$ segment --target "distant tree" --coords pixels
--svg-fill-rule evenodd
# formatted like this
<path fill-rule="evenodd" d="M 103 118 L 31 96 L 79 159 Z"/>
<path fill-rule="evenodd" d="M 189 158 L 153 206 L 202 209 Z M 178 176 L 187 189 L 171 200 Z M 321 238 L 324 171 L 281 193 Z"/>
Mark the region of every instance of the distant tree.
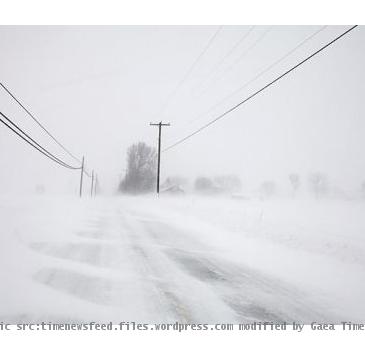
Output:
<path fill-rule="evenodd" d="M 260 189 L 261 194 L 265 197 L 270 197 L 274 195 L 276 191 L 276 186 L 275 182 L 271 181 L 266 181 L 261 184 Z"/>
<path fill-rule="evenodd" d="M 324 195 L 328 192 L 328 180 L 326 175 L 320 172 L 315 172 L 309 175 L 309 184 L 311 189 L 317 198 Z"/>
<path fill-rule="evenodd" d="M 224 191 L 234 193 L 232 192 L 237 192 L 241 190 L 242 189 L 242 185 L 241 181 L 239 177 L 235 175 L 221 175 L 223 176 L 218 176 L 214 178 L 214 180 L 217 186 Z"/>
<path fill-rule="evenodd" d="M 210 178 L 206 177 L 199 177 L 195 180 L 194 187 L 197 192 L 213 192 L 215 188 L 213 181 Z"/>
<path fill-rule="evenodd" d="M 300 186 L 300 178 L 298 174 L 294 173 L 293 173 L 289 175 L 289 179 L 292 189 L 293 197 L 294 197 Z"/>
<path fill-rule="evenodd" d="M 155 180 L 156 168 L 156 150 L 142 142 L 140 142 L 130 146 L 127 151 L 127 166 L 126 173 L 119 186 L 120 191 L 128 193 L 142 193 L 152 191 L 154 187 L 156 179 Z"/>

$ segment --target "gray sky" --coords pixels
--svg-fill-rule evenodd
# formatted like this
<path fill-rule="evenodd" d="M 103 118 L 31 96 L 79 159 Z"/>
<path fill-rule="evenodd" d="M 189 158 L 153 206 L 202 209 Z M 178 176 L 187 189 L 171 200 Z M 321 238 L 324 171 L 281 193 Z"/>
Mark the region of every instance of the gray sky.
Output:
<path fill-rule="evenodd" d="M 125 26 L 95 27 L 1 26 L 0 31 L 0 78 L 44 124 L 57 138 L 79 157 L 86 155 L 88 168 L 97 170 L 104 189 L 113 190 L 125 166 L 125 150 L 132 142 L 143 140 L 155 146 L 158 129 L 148 126 L 149 122 L 162 120 L 173 124 L 163 130 L 164 147 L 202 125 L 239 101 L 340 33 L 348 27 L 329 26 L 277 66 L 209 113 L 204 112 L 270 65 L 321 26 L 256 26 L 233 52 L 227 56 L 233 46 L 251 28 L 247 26 L 224 26 L 183 84 L 165 105 L 168 98 L 217 30 L 218 26 Z M 273 179 L 285 188 L 288 173 L 297 172 L 306 177 L 311 170 L 327 172 L 332 183 L 350 190 L 357 189 L 365 178 L 364 138 L 363 133 L 365 125 L 363 97 L 365 74 L 363 64 L 365 53 L 364 28 L 359 27 L 347 36 L 262 94 L 201 133 L 175 148 L 163 154 L 163 176 L 179 174 L 191 176 L 239 173 L 248 188 L 253 188 L 265 179 Z M 77 191 L 79 174 L 54 165 L 0 126 L 0 192 L 24 191 L 33 192 L 36 184 L 44 184 L 49 191 L 73 193 Z M 15 120 L 43 144 L 73 165 L 72 160 L 40 130 L 34 122 L 1 90 L 0 95 L 0 110 Z"/>

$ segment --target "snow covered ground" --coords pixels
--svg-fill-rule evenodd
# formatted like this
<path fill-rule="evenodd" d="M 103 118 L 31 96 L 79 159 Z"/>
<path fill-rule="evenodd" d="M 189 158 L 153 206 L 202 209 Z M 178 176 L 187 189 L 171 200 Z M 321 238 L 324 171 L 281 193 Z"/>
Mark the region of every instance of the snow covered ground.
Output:
<path fill-rule="evenodd" d="M 112 321 L 169 322 L 173 321 L 215 323 L 226 322 L 283 321 L 314 322 L 365 321 L 365 226 L 364 203 L 360 201 L 310 200 L 246 200 L 185 196 L 177 197 L 101 197 L 94 200 L 54 196 L 12 197 L 0 196 L 0 302 L 0 321 L 9 322 L 48 321 Z"/>

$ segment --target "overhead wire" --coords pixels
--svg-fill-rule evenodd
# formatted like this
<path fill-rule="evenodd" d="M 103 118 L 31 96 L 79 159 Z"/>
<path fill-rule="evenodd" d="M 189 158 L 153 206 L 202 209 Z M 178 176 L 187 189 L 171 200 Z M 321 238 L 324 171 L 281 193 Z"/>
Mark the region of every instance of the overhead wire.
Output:
<path fill-rule="evenodd" d="M 64 162 L 60 159 L 54 155 L 42 146 L 31 137 L 16 124 L 7 117 L 4 113 L 0 112 L 0 122 L 4 124 L 7 127 L 14 133 L 39 152 L 58 164 L 64 167 L 73 170 L 77 170 L 82 168 L 80 167 L 74 167 Z"/>
<path fill-rule="evenodd" d="M 222 65 L 225 61 L 241 44 L 248 37 L 255 27 L 253 24 L 252 26 L 250 26 L 248 30 L 243 33 L 244 34 L 240 36 L 239 40 L 234 43 L 234 44 L 226 53 L 213 67 L 207 75 L 207 77 L 202 81 L 198 84 L 196 88 L 198 89 L 205 84 L 208 79 L 216 72 L 217 72 Z"/>
<path fill-rule="evenodd" d="M 35 117 L 33 113 L 30 112 L 28 108 L 26 108 L 23 104 L 1 81 L 0 85 L 12 98 L 27 114 L 29 116 L 43 129 L 45 133 L 55 141 L 65 152 L 75 160 L 80 163 L 81 163 L 80 159 L 79 159 L 73 154 L 59 141 L 57 139 L 39 120 L 39 119 Z"/>
<path fill-rule="evenodd" d="M 189 139 L 202 131 L 226 116 L 268 88 L 289 74 L 308 61 L 336 42 L 343 37 L 349 33 L 357 27 L 357 25 L 354 25 L 341 34 L 336 37 L 326 44 L 290 68 L 270 82 L 265 85 L 247 97 L 215 118 L 193 132 L 179 140 L 174 143 L 163 150 L 165 152 L 173 148 Z"/>
<path fill-rule="evenodd" d="M 301 47 L 311 40 L 321 32 L 328 27 L 324 25 L 304 39 L 278 59 L 259 72 L 259 73 L 232 92 L 227 95 L 212 106 L 207 110 L 200 114 L 195 118 L 190 120 L 187 124 L 190 124 L 199 120 L 207 114 L 228 100 L 239 92 L 246 88 L 256 81 L 265 74 L 271 70 L 278 65 L 295 52 Z"/>
<path fill-rule="evenodd" d="M 215 84 L 226 76 L 228 72 L 232 70 L 235 66 L 251 53 L 258 45 L 267 35 L 272 30 L 272 26 L 270 26 L 258 36 L 254 42 L 245 50 L 241 53 L 237 59 L 230 65 L 224 69 L 220 75 L 212 80 L 208 84 L 199 95 L 200 96 L 204 94 L 208 91 L 211 86 Z"/>
<path fill-rule="evenodd" d="M 156 115 L 157 115 L 159 118 L 160 114 L 164 113 L 171 101 L 176 95 L 177 93 L 183 85 L 187 80 L 192 72 L 193 72 L 196 66 L 211 46 L 219 34 L 223 27 L 221 24 L 216 30 L 213 34 L 209 39 L 203 49 L 195 59 L 189 67 L 181 79 L 177 84 L 173 90 L 171 91 L 166 100 Z"/>

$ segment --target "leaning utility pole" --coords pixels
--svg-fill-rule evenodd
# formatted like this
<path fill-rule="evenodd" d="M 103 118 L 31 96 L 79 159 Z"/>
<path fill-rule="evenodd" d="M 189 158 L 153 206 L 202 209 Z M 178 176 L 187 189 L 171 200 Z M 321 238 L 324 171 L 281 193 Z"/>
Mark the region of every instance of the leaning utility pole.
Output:
<path fill-rule="evenodd" d="M 82 196 L 82 189 L 83 181 L 84 165 L 84 157 L 83 155 L 82 161 L 81 172 L 80 182 L 80 186 L 79 193 L 81 199 Z"/>
<path fill-rule="evenodd" d="M 150 123 L 150 126 L 158 126 L 159 128 L 158 147 L 158 155 L 157 174 L 157 193 L 159 196 L 160 184 L 160 162 L 161 144 L 161 130 L 162 126 L 170 126 L 170 123 L 164 123 L 161 122 L 157 123 Z"/>

